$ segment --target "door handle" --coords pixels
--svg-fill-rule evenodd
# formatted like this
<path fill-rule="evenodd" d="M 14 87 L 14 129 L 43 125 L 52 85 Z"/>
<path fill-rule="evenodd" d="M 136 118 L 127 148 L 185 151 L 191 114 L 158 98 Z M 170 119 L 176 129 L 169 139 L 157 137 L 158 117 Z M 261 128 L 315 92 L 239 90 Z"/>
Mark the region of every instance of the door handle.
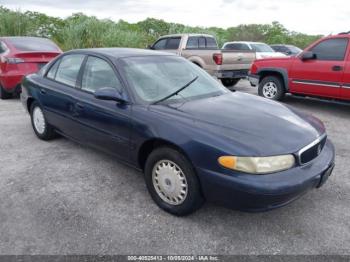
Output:
<path fill-rule="evenodd" d="M 84 107 L 82 104 L 78 103 L 76 103 L 73 107 L 72 113 L 73 117 L 78 117 L 82 111 L 83 111 Z"/>
<path fill-rule="evenodd" d="M 342 71 L 343 69 L 343 67 L 341 66 L 336 65 L 332 67 L 332 70 L 335 71 Z"/>
<path fill-rule="evenodd" d="M 45 95 L 46 94 L 46 90 L 45 90 L 41 88 L 40 91 L 41 94 Z"/>
<path fill-rule="evenodd" d="M 77 109 L 82 110 L 84 109 L 84 106 L 82 104 L 78 103 L 77 102 L 76 107 Z"/>

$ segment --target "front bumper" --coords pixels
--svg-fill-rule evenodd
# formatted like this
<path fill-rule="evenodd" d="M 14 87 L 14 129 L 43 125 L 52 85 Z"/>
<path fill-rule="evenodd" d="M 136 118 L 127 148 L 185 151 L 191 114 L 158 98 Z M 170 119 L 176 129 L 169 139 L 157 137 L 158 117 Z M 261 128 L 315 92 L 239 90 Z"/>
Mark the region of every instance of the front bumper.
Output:
<path fill-rule="evenodd" d="M 248 71 L 250 70 L 246 70 L 242 69 L 244 70 L 220 70 L 215 73 L 215 76 L 220 79 L 227 78 L 239 79 L 246 78 L 248 75 Z"/>
<path fill-rule="evenodd" d="M 304 166 L 297 166 L 289 170 L 267 175 L 252 175 L 227 171 L 231 174 L 225 174 L 197 168 L 198 173 L 205 198 L 209 201 L 235 209 L 254 212 L 265 211 L 283 206 L 295 200 L 311 189 L 320 187 L 326 182 L 333 169 L 335 153 L 333 144 L 328 140 L 321 154 L 311 162 Z"/>
<path fill-rule="evenodd" d="M 259 75 L 249 74 L 248 77 L 249 83 L 250 81 L 251 86 L 255 86 L 254 87 L 259 85 L 260 80 L 260 76 Z"/>

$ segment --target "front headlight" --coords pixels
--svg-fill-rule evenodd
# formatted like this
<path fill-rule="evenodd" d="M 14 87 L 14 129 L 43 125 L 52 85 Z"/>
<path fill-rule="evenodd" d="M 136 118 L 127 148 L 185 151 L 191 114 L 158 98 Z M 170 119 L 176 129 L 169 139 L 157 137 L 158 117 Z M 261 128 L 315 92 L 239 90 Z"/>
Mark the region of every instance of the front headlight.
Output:
<path fill-rule="evenodd" d="M 285 170 L 290 168 L 294 166 L 295 162 L 295 157 L 292 155 L 281 155 L 283 156 L 261 157 L 247 157 L 227 156 L 223 156 L 218 159 L 219 164 L 224 167 L 238 171 L 241 171 L 246 173 L 257 174 L 265 174 L 272 173 Z"/>

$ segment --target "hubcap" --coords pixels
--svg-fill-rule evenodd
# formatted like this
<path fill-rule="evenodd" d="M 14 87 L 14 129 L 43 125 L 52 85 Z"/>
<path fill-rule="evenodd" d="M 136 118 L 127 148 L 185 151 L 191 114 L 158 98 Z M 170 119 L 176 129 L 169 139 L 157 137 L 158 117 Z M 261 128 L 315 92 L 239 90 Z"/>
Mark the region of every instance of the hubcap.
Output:
<path fill-rule="evenodd" d="M 153 185 L 159 197 L 164 201 L 169 204 L 174 205 L 178 205 L 182 204 L 185 200 L 187 196 L 188 191 L 188 187 L 186 178 L 180 167 L 173 162 L 168 160 L 161 160 L 156 163 L 153 169 L 152 174 L 152 179 Z"/>
<path fill-rule="evenodd" d="M 43 134 L 45 131 L 46 125 L 44 116 L 42 111 L 39 107 L 35 107 L 33 113 L 33 120 L 34 126 L 36 130 L 39 134 Z"/>
<path fill-rule="evenodd" d="M 264 97 L 269 98 L 270 98 L 270 99 L 275 97 L 277 93 L 277 85 L 273 82 L 267 82 L 263 87 L 263 93 Z"/>

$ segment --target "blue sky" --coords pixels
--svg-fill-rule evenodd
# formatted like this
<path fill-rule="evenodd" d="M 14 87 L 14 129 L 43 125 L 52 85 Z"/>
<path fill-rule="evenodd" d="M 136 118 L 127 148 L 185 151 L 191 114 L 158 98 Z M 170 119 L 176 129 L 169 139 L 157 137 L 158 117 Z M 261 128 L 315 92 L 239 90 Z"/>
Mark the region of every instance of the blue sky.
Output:
<path fill-rule="evenodd" d="M 65 17 L 76 12 L 83 12 L 89 15 L 94 15 L 100 18 L 109 18 L 116 20 L 122 19 L 131 22 L 136 22 L 144 19 L 148 17 L 163 19 L 169 22 L 176 22 L 194 26 L 216 26 L 225 28 L 239 24 L 262 23 L 270 23 L 277 20 L 291 30 L 312 34 L 322 34 L 326 35 L 350 30 L 350 12 L 348 0 L 229 0 L 178 0 L 174 1 L 158 0 L 61 0 L 57 1 L 41 0 L 0 0 L 0 5 L 13 9 L 39 11 L 54 16 Z"/>

